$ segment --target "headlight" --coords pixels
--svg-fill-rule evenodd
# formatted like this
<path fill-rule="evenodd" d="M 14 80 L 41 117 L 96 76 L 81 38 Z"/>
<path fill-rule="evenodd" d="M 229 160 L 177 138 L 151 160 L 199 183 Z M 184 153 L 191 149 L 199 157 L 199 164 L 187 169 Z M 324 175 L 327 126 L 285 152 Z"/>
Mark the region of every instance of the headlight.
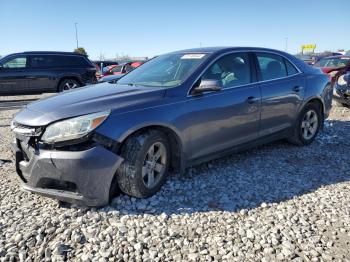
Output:
<path fill-rule="evenodd" d="M 345 75 L 342 75 L 338 78 L 337 83 L 338 85 L 342 86 L 347 85 L 347 81 L 345 79 Z"/>
<path fill-rule="evenodd" d="M 42 137 L 42 141 L 49 143 L 58 142 L 76 139 L 83 137 L 88 134 L 97 127 L 105 121 L 108 116 L 110 112 L 103 112 L 95 113 L 73 118 L 57 122 L 52 124 L 47 127 L 45 132 Z"/>

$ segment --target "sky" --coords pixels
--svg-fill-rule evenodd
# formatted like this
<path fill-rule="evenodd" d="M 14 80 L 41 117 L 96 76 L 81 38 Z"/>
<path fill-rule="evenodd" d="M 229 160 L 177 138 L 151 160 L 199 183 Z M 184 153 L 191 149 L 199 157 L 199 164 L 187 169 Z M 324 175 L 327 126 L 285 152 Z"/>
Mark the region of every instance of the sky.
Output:
<path fill-rule="evenodd" d="M 172 51 L 203 46 L 246 46 L 265 47 L 286 50 L 291 53 L 298 53 L 302 44 L 317 44 L 316 51 L 350 49 L 350 35 L 348 29 L 350 0 L 226 0 L 108 0 L 99 1 L 85 0 L 61 0 L 57 1 L 39 0 L 0 0 L 0 56 L 16 52 L 29 51 L 73 51 L 76 47 L 75 24 L 77 22 L 79 46 L 84 47 L 90 58 L 95 59 L 100 57 L 113 58 L 118 55 L 141 56 L 153 56 Z"/>

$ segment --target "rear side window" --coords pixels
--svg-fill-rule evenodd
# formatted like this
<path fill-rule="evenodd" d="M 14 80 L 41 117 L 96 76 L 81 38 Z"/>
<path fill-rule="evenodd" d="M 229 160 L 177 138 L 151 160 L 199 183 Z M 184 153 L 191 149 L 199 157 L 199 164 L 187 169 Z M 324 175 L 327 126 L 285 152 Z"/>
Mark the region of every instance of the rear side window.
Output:
<path fill-rule="evenodd" d="M 33 55 L 35 56 L 31 56 L 30 66 L 33 68 L 58 68 L 77 67 L 84 67 L 91 66 L 89 62 L 83 57 L 78 56 L 52 55 Z"/>
<path fill-rule="evenodd" d="M 24 57 L 18 57 L 10 59 L 3 64 L 2 66 L 5 68 L 26 68 L 27 66 L 27 58 L 23 56 Z"/>
<path fill-rule="evenodd" d="M 233 87 L 247 84 L 251 83 L 251 74 L 249 57 L 248 53 L 235 53 L 226 55 L 219 59 L 204 72 L 202 79 L 217 80 L 221 80 L 224 88 Z"/>
<path fill-rule="evenodd" d="M 298 73 L 299 73 L 295 66 L 291 64 L 288 60 L 284 59 L 287 71 L 288 76 L 294 75 Z"/>
<path fill-rule="evenodd" d="M 43 56 L 30 56 L 30 67 L 35 68 L 49 68 L 57 66 L 54 56 L 41 55 Z"/>
<path fill-rule="evenodd" d="M 275 54 L 265 53 L 256 53 L 257 58 L 259 67 L 260 68 L 261 76 L 263 81 L 269 80 L 286 77 L 287 75 L 287 71 L 286 66 L 284 62 L 284 58 L 280 56 Z"/>
<path fill-rule="evenodd" d="M 57 62 L 63 67 L 82 67 L 91 66 L 84 57 L 76 56 L 58 56 L 57 59 L 58 60 Z"/>

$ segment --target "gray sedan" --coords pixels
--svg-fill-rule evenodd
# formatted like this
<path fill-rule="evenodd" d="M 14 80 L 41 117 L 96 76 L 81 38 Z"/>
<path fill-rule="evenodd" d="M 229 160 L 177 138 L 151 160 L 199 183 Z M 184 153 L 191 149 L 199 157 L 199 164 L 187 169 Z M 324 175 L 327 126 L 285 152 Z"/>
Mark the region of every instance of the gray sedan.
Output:
<path fill-rule="evenodd" d="M 93 206 L 105 205 L 118 189 L 131 196 L 140 198 L 152 196 L 160 189 L 170 172 L 183 173 L 186 167 L 256 145 L 286 138 L 291 142 L 300 146 L 312 143 L 331 110 L 332 89 L 328 77 L 319 70 L 311 67 L 289 54 L 276 50 L 261 48 L 222 48 L 217 47 L 185 50 L 161 55 L 139 67 L 122 78 L 115 84 L 106 83 L 71 91 L 30 104 L 15 116 L 12 125 L 16 138 L 13 144 L 16 160 L 17 171 L 25 190 L 66 201 Z"/>

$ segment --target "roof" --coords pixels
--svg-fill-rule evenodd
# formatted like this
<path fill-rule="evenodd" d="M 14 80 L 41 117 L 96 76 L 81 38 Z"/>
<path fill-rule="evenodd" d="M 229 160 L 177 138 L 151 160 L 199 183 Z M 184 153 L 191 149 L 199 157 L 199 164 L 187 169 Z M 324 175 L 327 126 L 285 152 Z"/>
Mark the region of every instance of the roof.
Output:
<path fill-rule="evenodd" d="M 229 51 L 242 50 L 242 51 L 247 50 L 247 51 L 252 50 L 266 51 L 283 52 L 281 51 L 267 48 L 257 47 L 199 47 L 201 48 L 196 48 L 181 50 L 173 52 L 170 53 L 212 53 L 225 51 Z"/>
<path fill-rule="evenodd" d="M 70 52 L 56 51 L 26 51 L 19 54 L 47 54 L 64 55 L 73 55 L 84 56 L 86 57 L 87 55 L 82 54 L 74 52 Z"/>

